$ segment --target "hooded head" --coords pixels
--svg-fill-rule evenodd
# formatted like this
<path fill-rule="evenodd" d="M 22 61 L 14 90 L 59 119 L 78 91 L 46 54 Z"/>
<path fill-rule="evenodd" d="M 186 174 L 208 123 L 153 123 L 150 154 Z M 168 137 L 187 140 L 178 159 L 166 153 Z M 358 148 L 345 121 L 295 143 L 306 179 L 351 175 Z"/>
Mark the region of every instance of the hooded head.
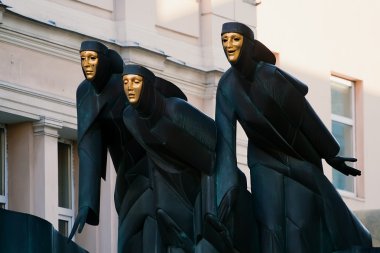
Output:
<path fill-rule="evenodd" d="M 186 101 L 187 99 L 186 95 L 174 84 L 166 80 L 156 76 L 148 69 L 139 65 L 127 65 L 124 67 L 123 76 L 124 90 L 130 104 L 138 111 L 140 115 L 147 117 L 153 114 L 155 110 L 160 110 L 160 106 L 163 102 L 164 97 L 168 98 L 171 97 L 176 97 Z"/>
<path fill-rule="evenodd" d="M 156 79 L 155 75 L 148 69 L 139 65 L 124 65 L 123 76 L 124 90 L 127 97 L 131 105 L 141 114 L 148 117 L 151 113 L 153 108 L 156 101 L 155 96 L 154 84 Z"/>
<path fill-rule="evenodd" d="M 255 40 L 253 31 L 247 26 L 241 23 L 235 22 L 229 22 L 223 24 L 221 34 L 222 41 L 223 47 L 225 54 L 231 65 L 239 71 L 244 75 L 249 77 L 253 74 L 255 69 L 258 62 L 261 61 L 267 62 L 273 64 L 275 63 L 275 57 L 273 53 L 259 41 Z"/>
<path fill-rule="evenodd" d="M 83 72 L 87 80 L 91 81 L 91 82 L 97 93 L 100 93 L 110 78 L 112 74 L 119 73 L 123 72 L 123 61 L 119 54 L 113 50 L 109 49 L 104 45 L 97 41 L 83 41 L 80 48 L 81 62 Z"/>

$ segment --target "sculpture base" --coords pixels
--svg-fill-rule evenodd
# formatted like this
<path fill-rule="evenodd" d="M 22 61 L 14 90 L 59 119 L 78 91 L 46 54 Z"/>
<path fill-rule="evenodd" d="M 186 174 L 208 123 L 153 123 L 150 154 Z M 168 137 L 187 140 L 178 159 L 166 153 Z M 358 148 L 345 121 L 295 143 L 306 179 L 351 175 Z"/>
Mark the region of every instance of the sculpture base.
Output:
<path fill-rule="evenodd" d="M 18 253 L 22 252 L 29 253 L 89 253 L 71 241 L 67 241 L 68 238 L 60 234 L 48 221 L 32 215 L 8 210 L 0 209 L 0 235 L 1 247 L 0 252 L 13 253 Z"/>

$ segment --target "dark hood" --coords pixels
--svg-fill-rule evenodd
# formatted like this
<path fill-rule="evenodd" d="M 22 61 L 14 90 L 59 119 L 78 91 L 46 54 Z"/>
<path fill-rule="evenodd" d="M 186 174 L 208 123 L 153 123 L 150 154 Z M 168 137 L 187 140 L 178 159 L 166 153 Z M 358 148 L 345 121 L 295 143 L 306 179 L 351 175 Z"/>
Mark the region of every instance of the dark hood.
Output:
<path fill-rule="evenodd" d="M 143 83 L 142 88 L 138 102 L 135 104 L 131 104 L 139 113 L 142 117 L 148 117 L 152 115 L 156 106 L 157 100 L 155 92 L 154 85 L 156 78 L 152 72 L 146 68 L 139 65 L 125 65 L 124 68 L 123 75 L 131 74 L 138 75 L 143 77 Z"/>
<path fill-rule="evenodd" d="M 158 109 L 160 102 L 163 98 L 161 97 L 176 97 L 182 99 L 186 101 L 187 99 L 186 95 L 174 84 L 164 79 L 155 76 L 151 71 L 144 67 L 139 65 L 126 65 L 124 68 L 123 75 L 130 74 L 140 75 L 144 78 L 143 83 L 142 89 L 138 103 L 132 105 L 139 113 L 142 117 L 148 117 L 153 114 L 154 110 Z"/>
<path fill-rule="evenodd" d="M 98 94 L 102 92 L 103 89 L 106 85 L 112 74 L 120 73 L 123 71 L 123 67 L 124 63 L 121 57 L 118 53 L 113 50 L 109 49 L 103 44 L 97 41 L 83 41 L 81 45 L 80 52 L 85 51 L 94 51 L 98 53 L 98 59 L 99 59 L 96 71 L 96 76 L 91 82 L 95 90 Z M 82 67 L 83 72 L 85 76 L 85 74 Z"/>
<path fill-rule="evenodd" d="M 182 91 L 181 89 L 180 89 L 174 84 L 167 80 L 163 79 L 159 77 L 156 77 L 155 85 L 154 86 L 157 91 L 162 95 L 165 97 L 169 98 L 170 97 L 176 97 L 184 100 L 187 101 L 187 97 L 186 96 Z"/>
<path fill-rule="evenodd" d="M 223 24 L 221 34 L 232 32 L 241 34 L 244 38 L 243 43 L 238 60 L 234 63 L 230 63 L 232 67 L 241 73 L 250 80 L 253 80 L 254 73 L 258 62 L 263 61 L 268 63 L 275 64 L 276 60 L 274 54 L 264 45 L 260 42 L 254 39 L 254 34 L 252 30 L 247 26 L 241 23 L 237 22 L 229 22 Z"/>

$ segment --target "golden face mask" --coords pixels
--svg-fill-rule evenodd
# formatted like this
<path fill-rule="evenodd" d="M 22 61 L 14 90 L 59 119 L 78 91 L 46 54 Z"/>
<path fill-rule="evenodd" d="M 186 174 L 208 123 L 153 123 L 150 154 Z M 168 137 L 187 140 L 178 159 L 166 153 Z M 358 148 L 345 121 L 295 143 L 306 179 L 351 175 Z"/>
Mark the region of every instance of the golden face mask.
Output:
<path fill-rule="evenodd" d="M 81 64 L 87 80 L 91 80 L 90 81 L 94 79 L 96 75 L 96 71 L 99 59 L 98 58 L 98 53 L 94 51 L 82 51 L 81 53 L 80 51 L 81 60 Z"/>
<path fill-rule="evenodd" d="M 139 100 L 141 94 L 143 83 L 143 77 L 138 75 L 131 74 L 123 75 L 124 91 L 128 99 L 131 104 L 137 104 Z"/>
<path fill-rule="evenodd" d="M 243 37 L 241 34 L 232 32 L 230 33 L 226 33 L 222 34 L 221 39 L 222 37 L 222 42 L 223 48 L 226 54 L 228 61 L 232 63 L 236 63 L 239 57 L 242 45 L 243 45 Z"/>

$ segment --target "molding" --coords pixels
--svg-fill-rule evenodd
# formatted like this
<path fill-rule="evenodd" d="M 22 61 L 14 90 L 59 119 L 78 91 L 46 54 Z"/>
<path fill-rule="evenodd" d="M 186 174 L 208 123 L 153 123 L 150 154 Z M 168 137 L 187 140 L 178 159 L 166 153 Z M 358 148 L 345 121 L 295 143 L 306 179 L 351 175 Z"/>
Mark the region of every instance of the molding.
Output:
<path fill-rule="evenodd" d="M 94 39 L 103 43 L 108 47 L 122 53 L 124 50 L 137 49 L 143 50 L 156 56 L 159 55 L 167 61 L 172 62 L 177 65 L 186 67 L 205 72 L 215 71 L 224 72 L 224 70 L 219 68 L 207 68 L 200 66 L 195 66 L 167 55 L 164 51 L 133 41 L 122 41 L 118 40 L 106 41 L 101 38 L 95 38 L 81 33 L 56 26 L 48 25 L 39 21 L 33 20 L 13 12 L 9 10 L 7 13 L 10 18 L 17 18 L 22 20 L 20 21 L 10 21 L 8 25 L 2 24 L 0 27 L 0 41 L 6 42 L 12 44 L 30 49 L 40 52 L 60 57 L 64 59 L 80 63 L 80 59 L 78 55 L 79 46 L 82 41 L 88 39 Z M 47 37 L 55 37 L 56 41 L 40 39 L 38 34 L 29 33 L 29 31 L 35 29 L 21 30 L 19 26 L 23 23 L 28 26 L 32 25 L 43 26 L 43 30 L 38 32 L 41 34 L 45 34 L 49 32 L 53 29 L 54 36 L 44 36 Z M 68 44 L 66 40 L 69 39 L 78 41 L 77 48 L 73 42 Z M 71 35 L 64 35 L 64 33 L 69 34 Z"/>
<path fill-rule="evenodd" d="M 62 128 L 63 126 L 62 121 L 42 116 L 40 120 L 34 123 L 33 124 L 33 131 L 35 136 L 44 135 L 42 136 L 47 136 L 55 138 L 59 138 L 58 131 L 58 130 Z"/>
<path fill-rule="evenodd" d="M 125 62 L 131 62 L 143 65 L 148 67 L 154 69 L 157 74 L 172 81 L 183 89 L 185 93 L 208 99 L 209 98 L 215 96 L 214 87 L 216 90 L 216 84 L 223 72 L 223 69 L 209 69 L 188 65 L 186 63 L 172 57 L 168 56 L 163 52 L 155 49 L 142 47 L 141 45 L 128 43 L 120 48 Z M 2 27 L 0 29 L 0 41 L 37 51 L 45 54 L 52 55 L 81 64 L 78 55 L 78 49 L 76 49 L 61 45 L 57 43 L 46 41 L 18 32 L 12 31 L 6 28 Z M 208 75 L 213 75 L 218 76 L 211 85 L 206 81 Z M 186 79 L 182 78 L 185 76 L 191 76 L 191 78 Z M 172 73 L 170 69 L 176 69 Z"/>
<path fill-rule="evenodd" d="M 10 83 L 0 80 L 0 89 L 3 90 L 8 90 L 17 93 L 29 96 L 29 97 L 33 97 L 64 105 L 65 106 L 76 106 L 76 104 L 74 101 L 67 99 L 63 99 L 57 96 L 43 92 L 34 90 L 27 87 L 23 87 L 15 84 Z"/>
<path fill-rule="evenodd" d="M 73 129 L 77 129 L 76 108 L 76 103 L 69 99 L 64 99 L 56 95 L 50 94 L 14 84 L 8 83 L 0 80 L 0 111 L 6 112 L 18 116 L 23 117 L 30 121 L 39 120 L 43 117 L 56 119 L 62 123 L 62 127 Z"/>
<path fill-rule="evenodd" d="M 78 48 L 72 48 L 65 46 L 49 41 L 42 40 L 29 35 L 14 31 L 4 27 L 0 27 L 0 41 L 8 43 L 14 45 L 30 49 L 50 55 L 56 56 L 61 58 L 75 62 L 80 63 L 80 59 L 78 55 Z"/>

